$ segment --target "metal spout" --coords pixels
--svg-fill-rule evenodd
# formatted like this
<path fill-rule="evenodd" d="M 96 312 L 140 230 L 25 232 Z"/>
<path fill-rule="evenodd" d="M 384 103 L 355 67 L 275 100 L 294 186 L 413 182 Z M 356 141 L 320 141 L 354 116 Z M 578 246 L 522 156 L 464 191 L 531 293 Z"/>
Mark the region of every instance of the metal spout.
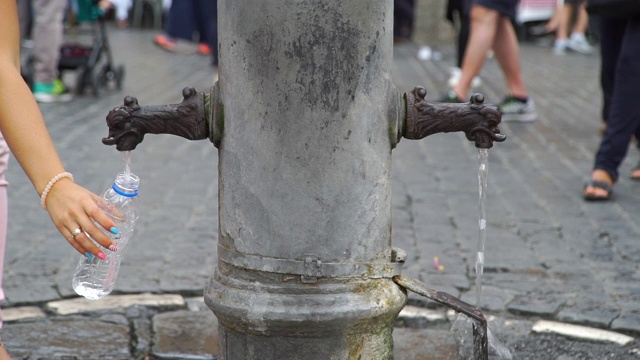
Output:
<path fill-rule="evenodd" d="M 485 318 L 480 309 L 473 306 L 447 293 L 435 290 L 428 287 L 424 284 L 417 280 L 405 275 L 397 275 L 392 278 L 397 284 L 406 289 L 412 291 L 429 299 L 444 305 L 454 310 L 467 316 L 473 320 L 473 346 L 474 356 L 473 360 L 488 360 L 488 326 Z"/>
<path fill-rule="evenodd" d="M 405 106 L 405 120 L 400 130 L 403 137 L 410 139 L 421 139 L 432 134 L 463 131 L 469 141 L 474 141 L 477 148 L 491 148 L 494 141 L 503 142 L 507 137 L 499 131 L 498 125 L 501 121 L 501 114 L 495 105 L 484 104 L 484 97 L 480 94 L 473 95 L 469 103 L 460 103 L 460 104 L 429 102 L 426 99 L 427 92 L 425 88 L 419 86 L 404 94 Z"/>
<path fill-rule="evenodd" d="M 220 131 L 215 130 L 222 127 L 220 104 L 216 101 L 217 86 L 213 87 L 210 94 L 201 93 L 190 87 L 184 88 L 182 92 L 183 100 L 180 104 L 162 105 L 140 106 L 137 99 L 131 96 L 124 97 L 124 106 L 117 107 L 110 111 L 106 118 L 109 129 L 108 137 L 101 139 L 105 145 L 116 145 L 117 150 L 122 151 L 134 150 L 138 144 L 142 142 L 145 134 L 173 134 L 191 140 L 200 140 L 209 138 L 215 145 L 215 140 L 220 141 Z"/>

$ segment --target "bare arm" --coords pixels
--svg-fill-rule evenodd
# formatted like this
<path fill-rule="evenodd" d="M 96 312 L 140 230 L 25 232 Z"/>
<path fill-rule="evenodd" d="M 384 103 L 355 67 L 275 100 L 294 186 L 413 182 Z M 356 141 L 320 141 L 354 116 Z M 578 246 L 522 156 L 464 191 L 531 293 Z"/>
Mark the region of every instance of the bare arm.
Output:
<path fill-rule="evenodd" d="M 43 117 L 33 96 L 20 74 L 20 47 L 18 18 L 15 0 L 0 0 L 0 65 L 0 128 L 13 154 L 29 178 L 39 195 L 41 194 L 51 179 L 65 170 L 46 127 Z M 46 208 L 57 228 L 73 247 L 84 255 L 87 251 L 102 258 L 101 250 L 84 234 L 75 237 L 71 234 L 74 229 L 79 228 L 85 231 L 107 249 L 113 242 L 92 222 L 92 218 L 107 230 L 116 225 L 97 207 L 96 201 L 100 201 L 99 197 L 75 183 L 68 178 L 63 178 L 52 187 L 46 199 Z"/>

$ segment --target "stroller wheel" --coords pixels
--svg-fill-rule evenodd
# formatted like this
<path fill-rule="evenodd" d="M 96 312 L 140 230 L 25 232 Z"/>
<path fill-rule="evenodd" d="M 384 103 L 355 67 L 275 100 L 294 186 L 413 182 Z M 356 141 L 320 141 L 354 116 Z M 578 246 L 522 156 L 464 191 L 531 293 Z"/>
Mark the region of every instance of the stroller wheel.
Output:
<path fill-rule="evenodd" d="M 121 91 L 123 82 L 125 75 L 125 70 L 124 65 L 119 65 L 116 70 L 115 72 L 115 76 L 116 88 Z"/>

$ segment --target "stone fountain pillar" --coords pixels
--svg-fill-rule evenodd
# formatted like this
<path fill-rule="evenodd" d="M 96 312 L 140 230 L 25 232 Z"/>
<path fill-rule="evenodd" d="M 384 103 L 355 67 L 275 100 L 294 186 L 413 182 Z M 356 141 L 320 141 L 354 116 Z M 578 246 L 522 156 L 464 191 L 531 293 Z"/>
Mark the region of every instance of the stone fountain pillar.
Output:
<path fill-rule="evenodd" d="M 388 100 L 392 93 L 390 74 L 392 57 L 393 5 L 392 0 L 254 0 L 248 1 L 218 0 L 220 54 L 219 97 L 224 106 L 224 135 L 219 145 L 219 208 L 218 267 L 205 292 L 205 299 L 220 321 L 221 359 L 390 359 L 392 351 L 392 332 L 394 320 L 406 301 L 406 293 L 389 278 L 398 271 L 398 263 L 392 262 L 390 169 L 392 144 L 389 137 Z"/>
<path fill-rule="evenodd" d="M 402 250 L 391 248 L 391 150 L 401 138 L 420 139 L 435 133 L 461 131 L 480 148 L 489 148 L 506 137 L 497 129 L 501 117 L 495 106 L 484 104 L 482 95 L 474 95 L 468 104 L 428 103 L 426 89 L 419 87 L 400 95 L 390 81 L 393 44 L 393 0 L 218 0 L 220 81 L 205 94 L 185 87 L 181 104 L 142 106 L 130 95 L 106 117 L 110 135 L 102 141 L 122 151 L 134 150 L 147 133 L 176 135 L 192 140 L 210 139 L 219 150 L 219 206 L 218 265 L 205 290 L 205 301 L 219 319 L 220 359 L 296 359 L 315 360 L 338 359 L 390 359 L 392 355 L 392 332 L 395 319 L 406 302 L 406 288 L 471 316 L 486 330 L 486 320 L 478 309 L 399 274 L 406 256 Z M 475 359 L 487 360 L 486 331 L 474 331 Z"/>

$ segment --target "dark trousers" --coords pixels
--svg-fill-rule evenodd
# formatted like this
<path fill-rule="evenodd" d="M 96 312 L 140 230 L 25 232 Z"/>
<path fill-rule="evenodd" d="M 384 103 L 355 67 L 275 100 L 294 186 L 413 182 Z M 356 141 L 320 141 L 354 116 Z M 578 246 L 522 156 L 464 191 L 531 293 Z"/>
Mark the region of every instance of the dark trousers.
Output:
<path fill-rule="evenodd" d="M 630 19 L 618 19 L 602 17 L 600 27 L 601 55 L 602 59 L 601 80 L 604 99 L 603 117 L 607 123 L 607 128 L 596 156 L 594 168 L 604 170 L 616 181 L 619 176 L 618 168 L 626 156 L 632 136 L 640 134 L 640 107 L 638 103 L 640 96 L 640 18 Z"/>
<path fill-rule="evenodd" d="M 208 44 L 211 48 L 214 55 L 213 63 L 217 63 L 217 45 L 218 41 L 217 30 L 217 0 L 174 0 L 171 4 L 166 26 L 166 32 L 170 37 L 193 41 L 195 32 L 197 33 L 199 42 Z"/>
<path fill-rule="evenodd" d="M 467 0 L 449 0 L 447 5 L 446 18 L 448 20 L 454 24 L 456 23 L 456 17 L 459 24 L 457 44 L 457 66 L 462 69 L 462 66 L 470 32 L 470 23 L 469 6 Z"/>

